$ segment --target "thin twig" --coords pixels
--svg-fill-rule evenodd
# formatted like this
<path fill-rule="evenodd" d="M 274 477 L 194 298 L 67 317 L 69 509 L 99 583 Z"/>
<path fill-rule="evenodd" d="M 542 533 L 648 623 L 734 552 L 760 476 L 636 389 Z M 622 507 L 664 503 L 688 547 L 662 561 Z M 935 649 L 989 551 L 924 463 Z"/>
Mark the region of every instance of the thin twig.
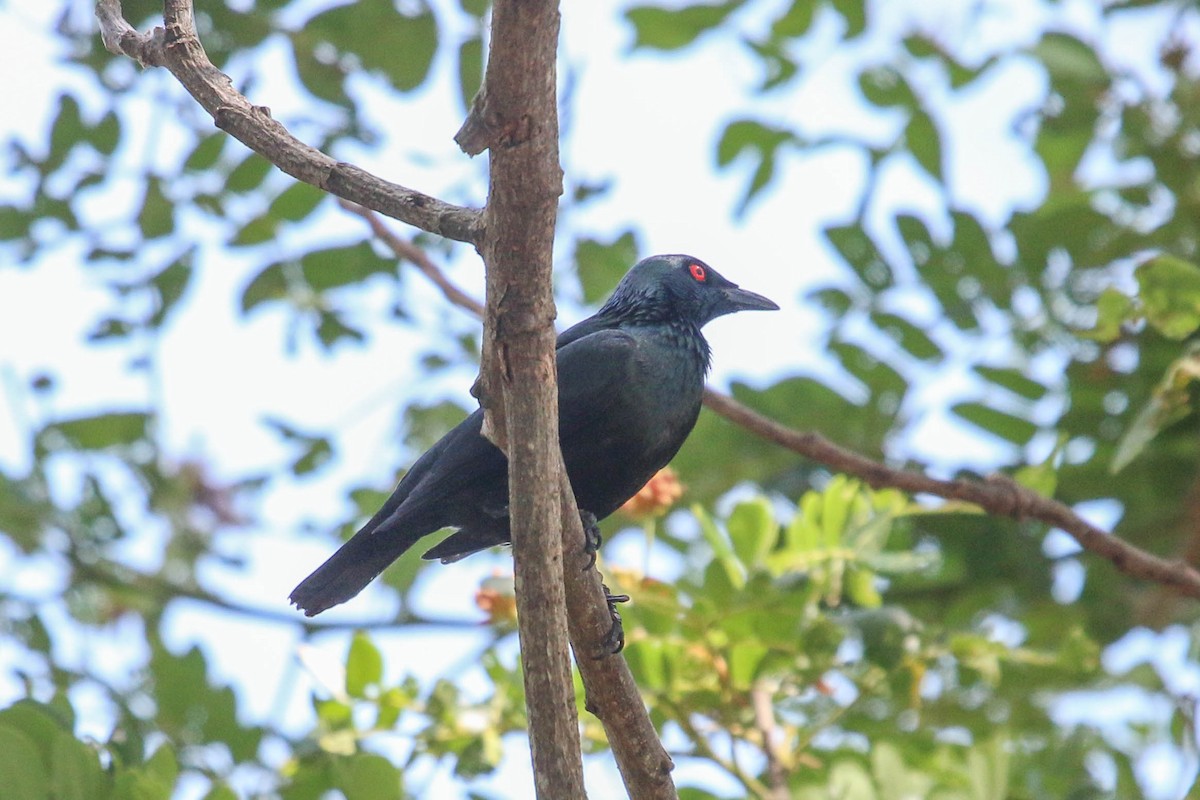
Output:
<path fill-rule="evenodd" d="M 233 602 L 201 588 L 184 584 L 122 566 L 118 568 L 84 560 L 72 548 L 65 553 L 72 566 L 80 577 L 111 588 L 123 590 L 134 589 L 141 595 L 153 598 L 157 607 L 172 599 L 189 599 L 246 617 L 275 624 L 300 625 L 307 631 L 379 629 L 397 627 L 430 626 L 449 628 L 479 628 L 485 623 L 471 620 L 429 617 L 402 611 L 390 618 L 371 620 L 337 620 L 317 621 L 309 619 L 298 619 L 295 613 L 283 613 Z"/>
<path fill-rule="evenodd" d="M 714 762 L 743 784 L 749 793 L 760 800 L 773 800 L 774 794 L 770 787 L 745 771 L 734 759 L 724 757 L 714 749 L 708 737 L 698 729 L 693 721 L 691 712 L 681 707 L 665 693 L 661 693 L 656 696 L 657 703 L 670 713 L 672 719 L 681 729 L 693 746 L 693 752 L 685 755 L 701 756 Z"/>
<path fill-rule="evenodd" d="M 787 771 L 779 752 L 778 729 L 773 707 L 771 692 L 759 681 L 751 688 L 750 694 L 756 727 L 762 739 L 761 747 L 766 759 L 766 775 L 773 800 L 787 800 L 789 793 L 787 783 Z"/>
<path fill-rule="evenodd" d="M 410 262 L 440 289 L 450 303 L 461 308 L 482 319 L 484 315 L 484 307 L 482 303 L 467 294 L 451 281 L 446 275 L 429 257 L 423 249 L 393 232 L 379 217 L 373 210 L 347 200 L 339 198 L 338 203 L 342 208 L 363 218 L 377 238 L 391 249 L 398 258 Z"/>

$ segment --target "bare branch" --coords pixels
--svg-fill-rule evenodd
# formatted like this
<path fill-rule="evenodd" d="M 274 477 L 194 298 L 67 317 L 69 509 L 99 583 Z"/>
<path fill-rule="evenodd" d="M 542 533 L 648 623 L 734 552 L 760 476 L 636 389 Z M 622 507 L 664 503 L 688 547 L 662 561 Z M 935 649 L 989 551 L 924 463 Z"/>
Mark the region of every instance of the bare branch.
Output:
<path fill-rule="evenodd" d="M 467 294 L 451 281 L 445 274 L 429 257 L 424 250 L 390 230 L 373 210 L 340 198 L 339 204 L 342 208 L 363 218 L 377 238 L 391 249 L 398 259 L 409 261 L 421 271 L 433 284 L 439 288 L 450 303 L 461 308 L 482 319 L 484 315 L 484 305 Z"/>
<path fill-rule="evenodd" d="M 771 693 L 760 681 L 749 690 L 754 714 L 755 726 L 762 740 L 761 747 L 766 759 L 766 773 L 771 800 L 786 800 L 790 795 L 787 784 L 787 771 L 781 757 L 778 739 L 779 731 L 777 726 Z"/>
<path fill-rule="evenodd" d="M 859 477 L 873 487 L 895 487 L 914 494 L 922 493 L 975 504 L 990 514 L 1018 519 L 1036 519 L 1066 532 L 1086 550 L 1110 561 L 1120 571 L 1130 576 L 1170 587 L 1186 596 L 1200 598 L 1200 574 L 1183 560 L 1167 560 L 1135 547 L 1086 521 L 1065 504 L 1042 496 L 1004 475 L 994 475 L 983 481 L 941 480 L 916 472 L 894 469 L 836 445 L 816 433 L 796 431 L 764 416 L 711 389 L 707 389 L 703 400 L 707 407 L 738 425 L 762 437 L 840 472 Z"/>
<path fill-rule="evenodd" d="M 164 26 L 144 35 L 134 30 L 123 17 L 119 0 L 97 0 L 96 11 L 104 44 L 111 53 L 128 55 L 144 66 L 166 67 L 223 129 L 291 176 L 352 202 L 367 206 L 407 224 L 455 240 L 477 244 L 483 232 L 481 211 L 454 205 L 380 178 L 356 166 L 336 160 L 294 138 L 280 123 L 271 118 L 269 108 L 255 105 L 233 88 L 231 80 L 210 62 L 195 32 L 191 0 L 164 0 Z"/>
<path fill-rule="evenodd" d="M 559 488 L 566 480 L 559 440 L 553 294 L 551 286 L 552 249 L 562 174 L 559 166 L 556 79 L 559 15 L 556 0 L 494 0 L 488 64 L 484 82 L 497 107 L 497 124 L 510 135 L 489 142 L 489 195 L 484 214 L 487 233 L 478 244 L 486 266 L 487 291 L 480 395 L 485 412 L 484 433 L 508 454 L 509 521 L 513 549 L 519 634 L 536 794 L 539 800 L 586 797 L 568 639 Z"/>

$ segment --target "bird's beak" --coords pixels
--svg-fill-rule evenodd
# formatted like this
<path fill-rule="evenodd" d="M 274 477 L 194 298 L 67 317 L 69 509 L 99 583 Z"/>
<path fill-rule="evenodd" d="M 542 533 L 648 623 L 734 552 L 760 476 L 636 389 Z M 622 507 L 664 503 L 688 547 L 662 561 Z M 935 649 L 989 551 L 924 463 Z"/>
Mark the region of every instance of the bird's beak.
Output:
<path fill-rule="evenodd" d="M 726 303 L 731 312 L 746 310 L 779 310 L 779 306 L 775 302 L 764 296 L 735 286 L 731 286 L 724 289 Z"/>

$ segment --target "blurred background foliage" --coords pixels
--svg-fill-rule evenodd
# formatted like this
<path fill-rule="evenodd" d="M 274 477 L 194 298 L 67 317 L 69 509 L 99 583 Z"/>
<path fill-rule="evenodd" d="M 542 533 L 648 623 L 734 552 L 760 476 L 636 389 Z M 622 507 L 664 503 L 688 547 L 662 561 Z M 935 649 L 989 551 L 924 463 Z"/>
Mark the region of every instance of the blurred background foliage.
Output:
<path fill-rule="evenodd" d="M 440 377 L 477 368 L 477 323 L 418 287 L 422 279 L 352 222 L 323 237 L 320 227 L 343 213 L 322 193 L 288 179 L 219 131 L 169 77 L 103 51 L 88 8 L 64 2 L 51 35 L 61 62 L 44 138 L 7 135 L 0 214 L 0 270 L 38 271 L 65 257 L 102 293 L 101 311 L 85 323 L 87 345 L 136 378 L 141 400 L 79 405 L 57 399 L 80 365 L 48 361 L 34 371 L 0 363 L 20 451 L 0 464 L 0 615 L 6 708 L 0 712 L 0 768 L 7 798 L 25 798 L 422 796 L 440 773 L 466 797 L 516 797 L 485 778 L 521 747 L 524 712 L 505 577 L 484 581 L 476 598 L 491 624 L 424 613 L 418 596 L 429 565 L 407 558 L 382 578 L 401 598 L 396 615 L 361 633 L 242 600 L 226 577 L 272 567 L 248 556 L 246 541 L 279 526 L 267 497 L 289 481 L 315 506 L 302 487 L 341 458 L 343 431 L 309 429 L 281 408 L 261 421 L 286 455 L 237 476 L 168 437 L 173 409 L 163 384 L 162 338 L 190 313 L 203 270 L 235 270 L 236 292 L 224 299 L 251 326 L 271 316 L 277 357 L 347 358 L 403 327 L 416 380 L 385 400 L 396 441 L 336 512 L 304 526 L 326 551 L 376 507 L 408 462 L 464 414 L 465 394 L 438 391 Z M 774 380 L 731 385 L 734 397 L 778 420 L 891 463 L 950 475 L 968 467 L 927 423 L 933 410 L 991 447 L 992 466 L 1089 513 L 1139 548 L 1200 564 L 1200 464 L 1195 397 L 1200 319 L 1200 15 L 1192 4 L 1152 0 L 1022 3 L 1020 36 L 975 35 L 1010 10 L 1004 2 L 973 4 L 961 36 L 862 0 L 727 1 L 613 8 L 630 44 L 623 57 L 685 61 L 715 42 L 738 49 L 759 75 L 742 96 L 694 110 L 718 131 L 707 165 L 726 178 L 731 227 L 777 203 L 792 165 L 833 149 L 862 165 L 856 214 L 820 221 L 825 251 L 780 256 L 781 269 L 823 259 L 837 270 L 798 299 L 816 318 L 820 370 L 797 369 L 782 347 Z M 649 547 L 643 566 L 614 563 L 609 582 L 635 596 L 625 613 L 629 662 L 676 763 L 683 797 L 999 798 L 1185 797 L 1196 775 L 1197 605 L 1126 577 L 1045 527 L 859 486 L 706 414 L 673 467 L 685 490 L 679 508 L 650 505 L 606 522 L 607 539 Z M 203 4 L 196 17 L 209 56 L 247 93 L 289 98 L 274 113 L 311 145 L 385 173 L 389 159 L 438 177 L 435 194 L 475 206 L 486 196 L 482 164 L 384 148 L 389 112 L 449 86 L 459 116 L 480 84 L 488 3 L 364 0 L 348 5 L 258 0 Z M 1004 132 L 1042 176 L 1036 199 L 990 214 L 966 201 L 953 159 L 988 159 L 950 120 L 959 101 L 1014 69 L 1035 74 L 1036 93 Z M 177 647 L 168 614 L 179 605 L 288 631 L 288 683 L 301 686 L 312 711 L 251 710 L 241 675 L 215 674 L 206 646 Z M 594 308 L 643 250 L 646 219 L 592 227 L 580 211 L 603 201 L 623 175 L 573 175 L 569 148 L 558 273 L 566 308 Z M 836 42 L 871 125 L 837 124 L 817 135 L 794 119 L 824 112 L 802 104 L 815 39 Z M 485 631 L 468 679 L 419 680 L 386 642 L 418 641 L 432 629 Z M 416 241 L 474 291 L 483 284 L 469 250 L 418 234 Z M 899 169 L 926 200 L 910 207 L 883 192 Z M 314 644 L 334 637 L 342 671 L 313 666 Z M 125 16 L 145 30 L 159 6 L 126 1 Z M 602 730 L 583 712 L 587 750 L 605 760 Z M 927 388 L 947 373 L 962 377 L 952 399 Z M 1145 29 L 1135 69 L 1122 31 Z M 570 80 L 563 89 L 567 148 L 573 135 Z M 234 644 L 248 651 L 282 641 L 265 635 Z M 207 352 L 195 361 L 235 362 L 239 352 Z M 37 341 L 7 341 L 0 352 L 38 350 Z M 119 655 L 93 659 L 96 642 L 112 642 Z M 454 78 L 437 85 L 435 63 L 446 63 Z"/>

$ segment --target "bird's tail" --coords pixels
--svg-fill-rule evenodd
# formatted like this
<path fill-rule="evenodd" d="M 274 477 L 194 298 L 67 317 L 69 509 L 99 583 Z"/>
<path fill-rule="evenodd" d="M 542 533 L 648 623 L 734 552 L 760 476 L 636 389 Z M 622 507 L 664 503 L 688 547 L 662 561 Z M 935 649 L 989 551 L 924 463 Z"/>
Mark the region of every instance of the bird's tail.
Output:
<path fill-rule="evenodd" d="M 378 530 L 363 530 L 355 535 L 292 591 L 289 600 L 309 617 L 353 598 L 420 537 L 404 537 L 394 533 L 385 534 Z"/>

